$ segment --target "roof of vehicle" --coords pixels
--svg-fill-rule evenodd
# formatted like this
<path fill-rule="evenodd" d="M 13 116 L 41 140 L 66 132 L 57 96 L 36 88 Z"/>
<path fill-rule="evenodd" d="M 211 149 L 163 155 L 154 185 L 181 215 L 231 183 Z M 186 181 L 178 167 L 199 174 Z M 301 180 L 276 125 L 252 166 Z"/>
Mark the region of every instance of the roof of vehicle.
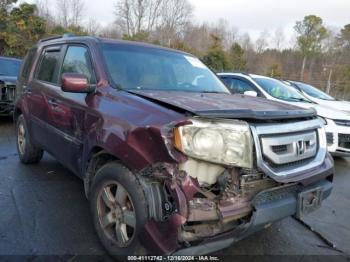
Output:
<path fill-rule="evenodd" d="M 220 72 L 222 73 L 217 73 L 218 76 L 225 76 L 232 75 L 232 76 L 236 75 L 247 76 L 251 76 L 251 74 L 243 72 Z"/>
<path fill-rule="evenodd" d="M 169 48 L 153 44 L 146 43 L 142 42 L 130 41 L 126 40 L 114 39 L 105 38 L 90 36 L 77 36 L 70 34 L 63 34 L 65 35 L 54 36 L 42 39 L 38 42 L 38 45 L 49 45 L 57 43 L 57 44 L 61 43 L 78 42 L 90 42 L 101 43 L 122 44 L 126 45 L 137 46 L 147 48 L 154 48 L 172 52 L 174 52 L 188 55 L 192 56 L 194 55 L 178 50 Z"/>
<path fill-rule="evenodd" d="M 216 75 L 223 76 L 230 76 L 228 75 L 235 76 L 240 76 L 254 78 L 261 78 L 270 79 L 274 79 L 274 78 L 266 76 L 254 74 L 247 73 L 241 72 L 221 72 L 223 73 L 219 73 Z"/>
<path fill-rule="evenodd" d="M 12 57 L 0 56 L 0 59 L 9 60 L 21 62 L 22 60 L 18 58 Z"/>

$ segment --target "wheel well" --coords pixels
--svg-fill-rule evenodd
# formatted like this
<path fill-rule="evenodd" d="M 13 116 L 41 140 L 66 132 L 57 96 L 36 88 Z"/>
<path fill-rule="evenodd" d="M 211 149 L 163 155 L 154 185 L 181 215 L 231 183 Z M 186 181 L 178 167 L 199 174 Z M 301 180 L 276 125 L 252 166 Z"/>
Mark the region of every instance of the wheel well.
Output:
<path fill-rule="evenodd" d="M 84 186 L 86 197 L 89 198 L 90 189 L 95 175 L 98 170 L 104 165 L 107 163 L 114 161 L 118 161 L 118 159 L 100 147 L 94 147 L 91 151 L 88 158 L 88 162 L 85 174 L 84 181 Z"/>

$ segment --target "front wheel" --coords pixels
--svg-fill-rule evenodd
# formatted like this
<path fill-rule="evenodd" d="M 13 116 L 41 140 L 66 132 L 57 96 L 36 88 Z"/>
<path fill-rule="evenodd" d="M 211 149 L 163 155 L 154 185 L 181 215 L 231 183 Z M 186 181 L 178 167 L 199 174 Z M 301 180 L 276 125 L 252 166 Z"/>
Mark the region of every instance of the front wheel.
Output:
<path fill-rule="evenodd" d="M 139 238 L 140 233 L 147 221 L 148 213 L 147 206 L 144 193 L 136 177 L 126 168 L 117 162 L 113 162 L 105 165 L 98 171 L 93 182 L 90 198 L 91 209 L 94 221 L 94 225 L 101 242 L 110 254 L 115 256 L 122 255 L 136 255 L 145 254 L 145 250 L 141 244 Z"/>
<path fill-rule="evenodd" d="M 27 164 L 32 164 L 37 163 L 42 159 L 43 155 L 43 150 L 34 145 L 31 140 L 26 123 L 24 119 L 23 115 L 22 115 L 18 117 L 16 124 L 16 141 L 18 154 L 20 159 L 22 163 Z"/>

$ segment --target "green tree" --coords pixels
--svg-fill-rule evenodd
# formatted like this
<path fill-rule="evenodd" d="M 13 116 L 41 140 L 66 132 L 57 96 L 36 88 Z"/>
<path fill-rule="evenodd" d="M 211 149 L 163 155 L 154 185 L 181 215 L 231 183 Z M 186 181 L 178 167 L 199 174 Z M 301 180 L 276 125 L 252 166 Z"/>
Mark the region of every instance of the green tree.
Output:
<path fill-rule="evenodd" d="M 267 75 L 274 78 L 280 78 L 282 75 L 282 71 L 281 73 L 280 66 L 277 64 L 272 64 L 267 70 L 266 75 Z"/>
<path fill-rule="evenodd" d="M 17 2 L 17 0 L 0 0 L 0 55 L 4 53 L 7 46 L 6 44 L 6 40 L 5 40 L 7 28 L 9 11 L 12 8 L 13 4 Z"/>
<path fill-rule="evenodd" d="M 211 36 L 212 44 L 209 49 L 206 55 L 202 59 L 205 64 L 214 71 L 218 72 L 220 71 L 224 71 L 229 69 L 229 64 L 226 53 L 225 52 L 223 47 L 222 40 L 218 35 L 212 34 Z"/>
<path fill-rule="evenodd" d="M 297 40 L 298 45 L 303 57 L 303 60 L 300 77 L 303 81 L 304 75 L 305 67 L 307 60 L 311 58 L 317 54 L 321 51 L 322 44 L 322 40 L 324 40 L 327 36 L 327 29 L 324 27 L 322 19 L 320 17 L 313 15 L 306 16 L 302 21 L 297 21 L 294 28 L 298 35 Z"/>
<path fill-rule="evenodd" d="M 231 69 L 237 71 L 245 71 L 247 66 L 247 62 L 244 56 L 244 51 L 242 47 L 237 43 L 234 43 L 231 47 L 229 51 L 229 60 Z"/>
<path fill-rule="evenodd" d="M 131 36 L 130 36 L 126 34 L 123 35 L 123 40 L 135 41 L 142 42 L 150 42 L 149 36 L 149 32 L 145 31 L 141 30 L 143 31 L 140 31 Z"/>
<path fill-rule="evenodd" d="M 350 49 L 350 24 L 348 24 L 343 27 L 345 28 L 342 28 L 340 32 L 339 39 L 343 47 L 347 49 Z"/>
<path fill-rule="evenodd" d="M 45 21 L 41 18 L 36 15 L 36 5 L 24 3 L 8 12 L 6 12 L 6 21 L 5 30 L 1 33 L 0 37 L 4 45 L 2 53 L 5 55 L 20 57 L 23 57 L 31 46 L 41 38 L 45 33 Z"/>
<path fill-rule="evenodd" d="M 60 25 L 56 25 L 56 26 L 47 30 L 46 35 L 47 36 L 60 35 L 67 34 L 65 33 L 73 34 L 79 36 L 83 36 L 88 35 L 88 34 L 85 29 L 80 26 L 72 26 L 74 25 L 69 26 L 66 28 Z"/>

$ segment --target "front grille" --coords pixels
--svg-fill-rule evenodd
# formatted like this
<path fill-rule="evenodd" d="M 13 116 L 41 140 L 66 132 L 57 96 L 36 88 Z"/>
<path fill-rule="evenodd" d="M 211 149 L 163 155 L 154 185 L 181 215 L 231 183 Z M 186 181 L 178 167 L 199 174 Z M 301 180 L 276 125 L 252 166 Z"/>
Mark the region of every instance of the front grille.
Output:
<path fill-rule="evenodd" d="M 329 146 L 334 144 L 334 137 L 333 133 L 326 133 L 327 145 Z"/>
<path fill-rule="evenodd" d="M 0 83 L 0 101 L 2 101 L 11 102 L 15 100 L 15 85 L 5 85 L 4 83 Z"/>
<path fill-rule="evenodd" d="M 291 177 L 302 173 L 307 170 L 320 166 L 323 162 L 327 152 L 326 138 L 320 119 L 312 119 L 307 121 L 296 121 L 293 123 L 282 123 L 278 125 L 274 125 L 269 123 L 265 124 L 261 124 L 251 125 L 251 129 L 255 143 L 257 166 L 265 173 L 277 181 L 282 177 Z"/>
<path fill-rule="evenodd" d="M 266 136 L 261 137 L 262 151 L 263 158 L 265 162 L 269 163 L 270 166 L 274 168 L 281 167 L 285 168 L 295 166 L 299 166 L 303 164 L 303 162 L 312 158 L 317 154 L 317 138 L 316 131 L 309 131 L 297 134 L 293 133 L 280 135 Z"/>
<path fill-rule="evenodd" d="M 284 153 L 288 151 L 288 145 L 279 145 L 277 146 L 272 146 L 272 150 L 273 152 L 278 154 L 280 153 Z"/>
<path fill-rule="evenodd" d="M 296 161 L 283 164 L 275 164 L 268 160 L 264 159 L 275 172 L 278 172 L 283 171 L 287 169 L 292 169 L 303 166 L 308 164 L 314 160 L 314 157 L 313 157 L 305 159 Z"/>
<path fill-rule="evenodd" d="M 350 149 L 350 135 L 346 134 L 339 134 L 338 139 L 338 143 L 339 147 L 346 148 L 346 149 Z"/>

